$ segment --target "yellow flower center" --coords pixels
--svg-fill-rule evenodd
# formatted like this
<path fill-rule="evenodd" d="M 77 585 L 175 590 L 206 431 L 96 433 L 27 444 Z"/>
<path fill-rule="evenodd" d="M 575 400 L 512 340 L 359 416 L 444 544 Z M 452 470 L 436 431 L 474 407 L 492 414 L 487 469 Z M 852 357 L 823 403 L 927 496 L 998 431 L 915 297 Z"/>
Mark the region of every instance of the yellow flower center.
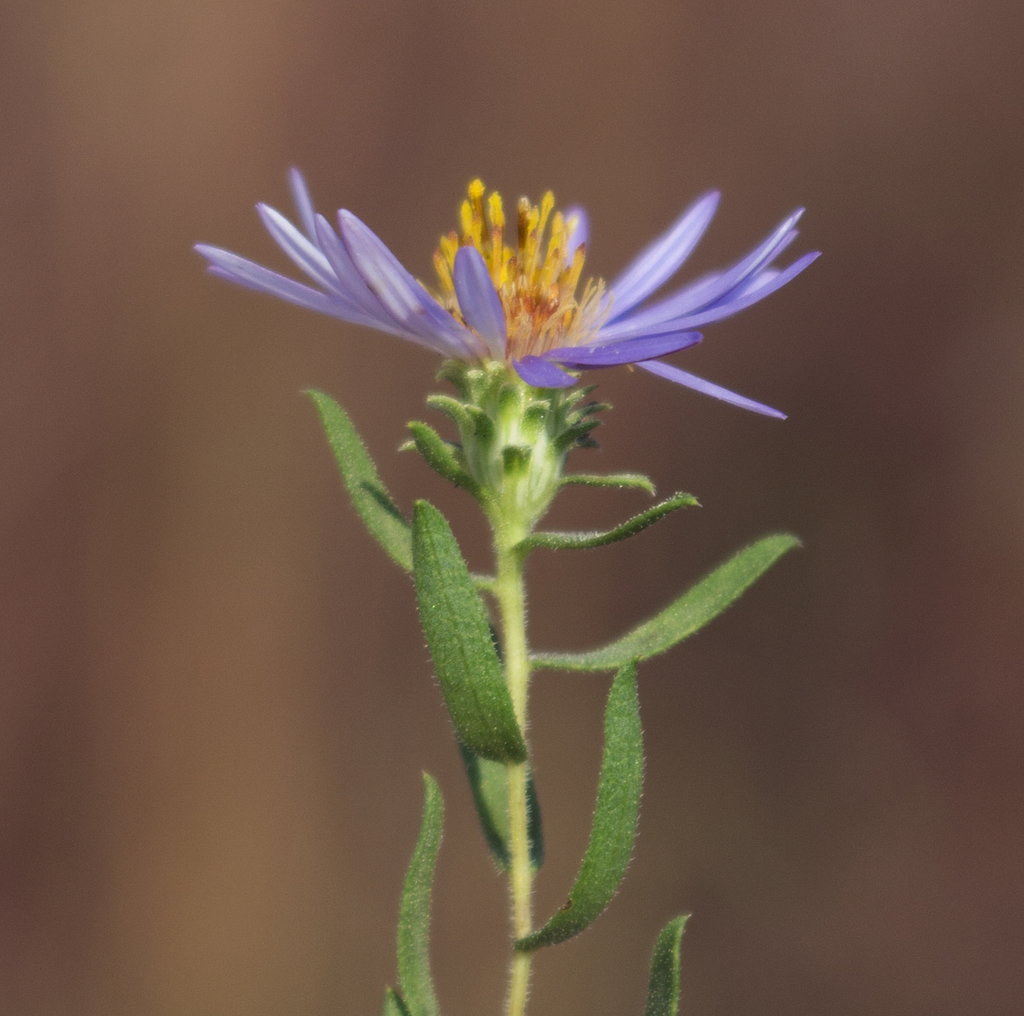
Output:
<path fill-rule="evenodd" d="M 579 299 L 575 295 L 585 260 L 585 245 L 569 247 L 577 223 L 575 215 L 565 219 L 561 212 L 555 211 L 553 193 L 546 193 L 538 207 L 521 197 L 517 210 L 517 245 L 515 250 L 504 243 L 505 215 L 501 196 L 495 191 L 487 197 L 485 222 L 485 186 L 478 178 L 471 183 L 460 211 L 460 234 L 453 230 L 441 238 L 433 259 L 440 283 L 439 302 L 463 323 L 453 281 L 455 255 L 460 246 L 473 245 L 483 257 L 504 310 L 508 334 L 507 359 L 519 359 L 528 354 L 537 355 L 553 348 L 578 345 L 593 336 L 606 312 L 603 280 L 588 280 Z"/>

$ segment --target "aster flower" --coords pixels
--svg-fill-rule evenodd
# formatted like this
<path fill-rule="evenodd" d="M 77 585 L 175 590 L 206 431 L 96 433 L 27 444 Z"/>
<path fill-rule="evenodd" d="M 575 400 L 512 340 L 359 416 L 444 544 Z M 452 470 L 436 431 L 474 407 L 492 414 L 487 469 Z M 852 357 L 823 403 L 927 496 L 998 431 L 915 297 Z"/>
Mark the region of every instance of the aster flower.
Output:
<path fill-rule="evenodd" d="M 651 244 L 610 284 L 591 279 L 579 290 L 588 236 L 587 216 L 580 208 L 558 213 L 550 191 L 536 207 L 523 197 L 517 205 L 517 247 L 505 245 L 505 213 L 500 196 L 475 179 L 461 208 L 460 229 L 442 237 L 433 257 L 439 285 L 433 295 L 401 265 L 384 243 L 350 211 L 339 210 L 337 234 L 324 216 L 316 214 L 303 176 L 293 168 L 289 180 L 303 230 L 263 203 L 256 206 L 264 225 L 281 248 L 319 288 L 302 284 L 220 248 L 197 244 L 212 274 L 319 312 L 399 336 L 448 358 L 473 363 L 504 361 L 529 385 L 539 388 L 566 388 L 576 383 L 579 371 L 629 364 L 749 410 L 781 418 L 785 415 L 664 362 L 661 358 L 702 341 L 695 328 L 736 313 L 785 285 L 819 255 L 807 253 L 782 270 L 772 264 L 794 239 L 802 208 L 788 217 L 760 245 L 729 268 L 705 276 L 646 306 L 645 302 L 673 276 L 692 251 L 710 223 L 720 196 L 714 191 L 699 198 L 666 233 Z"/>

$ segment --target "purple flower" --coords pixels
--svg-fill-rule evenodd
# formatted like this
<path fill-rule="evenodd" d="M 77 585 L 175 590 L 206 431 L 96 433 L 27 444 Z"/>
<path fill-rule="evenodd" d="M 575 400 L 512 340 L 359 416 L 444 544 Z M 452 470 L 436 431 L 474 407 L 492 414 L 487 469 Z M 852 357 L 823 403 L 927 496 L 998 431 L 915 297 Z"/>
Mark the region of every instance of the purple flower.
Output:
<path fill-rule="evenodd" d="M 485 204 L 483 182 L 474 179 L 461 209 L 460 231 L 443 236 L 433 258 L 440 282 L 435 295 L 414 278 L 366 225 L 346 209 L 338 212 L 338 233 L 314 208 L 302 175 L 293 168 L 289 178 L 303 231 L 264 203 L 256 209 L 275 241 L 319 288 L 302 284 L 217 247 L 196 245 L 215 275 L 352 323 L 363 324 L 419 344 L 447 358 L 473 362 L 493 360 L 508 362 L 528 385 L 541 388 L 569 387 L 578 381 L 573 372 L 630 364 L 741 407 L 783 419 L 784 414 L 662 362 L 661 358 L 702 340 L 695 328 L 742 310 L 785 285 L 819 255 L 807 253 L 782 270 L 771 265 L 795 238 L 802 209 L 793 213 L 759 246 L 728 269 L 705 276 L 644 307 L 648 298 L 673 276 L 697 244 L 714 214 L 720 195 L 713 191 L 698 199 L 666 233 L 646 248 L 612 284 L 590 279 L 577 296 L 589 235 L 584 211 L 556 212 L 550 191 L 536 207 L 524 198 L 517 205 L 517 247 L 504 244 L 505 216 L 500 195 L 491 192 Z"/>

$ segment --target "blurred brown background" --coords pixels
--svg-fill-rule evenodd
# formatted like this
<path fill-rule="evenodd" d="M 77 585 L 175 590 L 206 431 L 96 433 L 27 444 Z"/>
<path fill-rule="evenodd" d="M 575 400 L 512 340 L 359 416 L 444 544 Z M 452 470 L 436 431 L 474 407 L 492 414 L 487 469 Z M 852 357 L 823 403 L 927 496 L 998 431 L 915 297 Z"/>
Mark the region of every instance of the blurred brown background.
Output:
<path fill-rule="evenodd" d="M 403 506 L 426 494 L 450 513 L 476 566 L 485 564 L 484 532 L 471 504 L 395 449 L 433 384 L 428 354 L 207 278 L 190 244 L 210 241 L 284 268 L 251 208 L 261 198 L 289 212 L 285 168 L 303 166 L 321 210 L 351 207 L 422 277 L 472 174 L 514 197 L 548 189 L 591 210 L 593 272 L 610 277 L 702 190 L 721 186 L 723 205 L 688 274 L 720 266 L 745 251 L 799 203 L 809 208 L 795 253 L 820 247 L 826 255 L 783 293 L 708 332 L 685 366 L 791 413 L 786 424 L 753 416 L 636 372 L 603 373 L 600 392 L 615 404 L 589 468 L 647 470 L 663 491 L 692 490 L 704 504 L 623 545 L 574 560 L 538 555 L 532 571 L 532 631 L 538 648 L 590 647 L 644 616 L 740 544 L 771 529 L 793 529 L 806 543 L 722 620 L 640 674 L 649 769 L 638 849 L 623 891 L 594 929 L 537 962 L 534 1016 L 641 1013 L 648 955 L 659 927 L 676 912 L 695 912 L 683 945 L 685 1014 L 765 1014 L 1019 1014 L 1024 996 L 1024 750 L 1024 69 L 1024 8 L 1015 0 L 568 3 L 221 0 L 165 2 L 6 0 L 0 11 L 0 349 L 0 656 L 0 1012 L 21 1015 L 266 1016 L 375 1013 L 394 970 L 393 932 L 401 879 L 419 821 L 421 767 L 441 778 L 449 808 L 436 894 L 434 963 L 445 1016 L 498 1012 L 507 941 L 503 890 L 486 857 L 419 632 L 409 583 L 359 528 L 302 389 L 321 386 L 349 408 Z M 539 915 L 561 904 L 587 840 L 607 679 L 544 674 L 535 681 L 533 734 L 550 851 L 537 893 Z M 640 506 L 637 495 L 570 491 L 553 522 L 611 523 Z"/>

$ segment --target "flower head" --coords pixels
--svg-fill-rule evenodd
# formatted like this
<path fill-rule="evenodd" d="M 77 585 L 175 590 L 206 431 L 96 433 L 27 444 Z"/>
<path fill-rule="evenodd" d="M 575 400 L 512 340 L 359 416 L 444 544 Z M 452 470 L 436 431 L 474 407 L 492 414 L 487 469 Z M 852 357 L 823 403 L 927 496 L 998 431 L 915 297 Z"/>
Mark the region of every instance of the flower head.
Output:
<path fill-rule="evenodd" d="M 459 230 L 442 237 L 433 257 L 439 285 L 433 294 L 414 278 L 366 225 L 346 209 L 338 212 L 338 233 L 314 208 L 302 175 L 293 168 L 289 177 L 303 231 L 267 205 L 256 206 L 265 226 L 282 249 L 319 288 L 302 284 L 217 247 L 196 245 L 213 274 L 320 312 L 402 337 L 450 358 L 472 363 L 505 362 L 533 388 L 565 388 L 577 383 L 576 372 L 629 364 L 747 409 L 781 418 L 783 414 L 663 362 L 661 358 L 702 340 L 695 328 L 740 311 L 782 287 L 819 255 L 807 253 L 782 270 L 772 264 L 794 239 L 802 209 L 793 213 L 759 246 L 728 269 L 705 276 L 644 307 L 645 302 L 673 276 L 697 244 L 713 216 L 720 195 L 713 191 L 698 199 L 665 234 L 649 245 L 611 285 L 592 278 L 581 285 L 588 233 L 586 214 L 580 209 L 556 212 L 550 191 L 536 207 L 523 197 L 517 205 L 515 247 L 507 245 L 505 207 L 496 191 L 485 197 L 483 182 L 474 180 L 462 205 Z"/>

